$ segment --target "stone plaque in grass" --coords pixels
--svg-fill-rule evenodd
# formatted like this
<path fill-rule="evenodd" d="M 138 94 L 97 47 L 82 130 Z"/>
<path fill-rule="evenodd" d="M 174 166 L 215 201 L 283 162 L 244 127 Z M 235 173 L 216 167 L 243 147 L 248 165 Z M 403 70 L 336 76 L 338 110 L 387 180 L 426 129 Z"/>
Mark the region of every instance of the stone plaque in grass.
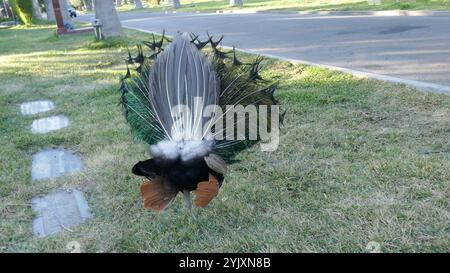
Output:
<path fill-rule="evenodd" d="M 52 110 L 54 109 L 54 105 L 52 101 L 46 100 L 37 100 L 39 101 L 34 101 L 23 103 L 22 103 L 20 107 L 21 109 L 21 113 L 24 115 L 28 115 L 35 114 Z"/>
<path fill-rule="evenodd" d="M 69 150 L 61 148 L 48 148 L 40 151 L 33 155 L 32 162 L 32 169 L 31 174 L 33 180 L 37 180 L 42 179 L 56 177 L 62 175 L 66 173 L 70 173 L 78 171 L 82 169 L 83 165 L 82 157 Z"/>
<path fill-rule="evenodd" d="M 86 200 L 82 192 L 78 190 L 66 190 L 62 191 L 54 192 L 42 197 L 37 197 L 32 199 L 32 207 L 37 216 L 37 217 L 33 222 L 33 231 L 36 236 L 43 237 L 59 232 L 65 229 L 70 230 L 74 227 L 84 222 L 88 218 L 92 217 Z"/>
<path fill-rule="evenodd" d="M 58 116 L 55 116 L 38 119 L 33 121 L 32 126 L 32 133 L 45 133 L 67 127 L 69 125 L 69 121 L 67 117 L 62 115 Z"/>

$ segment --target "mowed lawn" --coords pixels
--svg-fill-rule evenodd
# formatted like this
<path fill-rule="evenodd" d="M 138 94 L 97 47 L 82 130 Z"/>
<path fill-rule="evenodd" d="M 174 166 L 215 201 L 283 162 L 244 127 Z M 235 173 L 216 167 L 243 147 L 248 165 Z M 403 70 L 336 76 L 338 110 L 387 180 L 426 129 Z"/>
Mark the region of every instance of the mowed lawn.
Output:
<path fill-rule="evenodd" d="M 318 11 L 345 11 L 368 10 L 450 10 L 450 0 L 401 0 L 397 2 L 396 0 L 381 0 L 376 4 L 372 4 L 367 0 L 243 0 L 243 7 L 229 7 L 230 0 L 181 0 L 181 8 L 176 11 L 207 11 L 214 12 L 217 10 L 247 10 L 270 11 L 301 11 L 305 10 Z M 158 6 L 147 5 L 143 10 L 150 11 L 175 10 L 163 4 Z M 136 9 L 134 4 L 129 4 L 118 7 L 118 11 L 127 11 Z M 371 3 L 375 3 L 378 1 L 374 0 Z"/>
<path fill-rule="evenodd" d="M 184 210 L 181 196 L 165 214 L 157 214 L 143 209 L 139 191 L 141 179 L 131 174 L 131 168 L 137 161 L 148 159 L 147 145 L 133 138 L 118 105 L 120 76 L 125 73 L 126 43 L 119 43 L 114 47 L 102 48 L 102 44 L 92 44 L 92 34 L 57 38 L 51 25 L 29 28 L 0 29 L 0 252 L 66 252 L 68 242 L 78 241 L 85 252 L 365 252 L 370 241 L 379 242 L 382 252 L 449 252 L 450 142 L 450 96 L 419 92 L 404 86 L 372 80 L 357 79 L 347 74 L 267 59 L 263 75 L 281 82 L 276 97 L 287 111 L 278 150 L 270 153 L 262 152 L 257 146 L 237 156 L 240 161 L 229 166 L 229 173 L 219 195 L 207 209 Z M 82 225 L 44 239 L 33 236 L 32 223 L 35 216 L 31 208 L 31 198 L 57 190 L 75 188 L 84 192 L 94 216 Z M 65 147 L 83 155 L 86 164 L 83 171 L 53 179 L 32 182 L 30 174 L 32 154 L 46 147 Z M 33 118 L 62 114 L 70 119 L 70 127 L 44 134 L 32 134 L 30 128 Z M 33 116 L 21 116 L 19 103 L 48 98 L 56 103 L 55 110 Z M 147 34 L 126 30 L 130 45 L 149 38 Z"/>

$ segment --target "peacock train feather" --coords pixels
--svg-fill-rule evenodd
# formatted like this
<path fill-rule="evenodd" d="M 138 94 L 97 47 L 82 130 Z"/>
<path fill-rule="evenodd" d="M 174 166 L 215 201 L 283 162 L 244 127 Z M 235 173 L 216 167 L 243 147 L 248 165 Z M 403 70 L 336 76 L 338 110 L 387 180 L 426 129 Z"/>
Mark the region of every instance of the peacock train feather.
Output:
<path fill-rule="evenodd" d="M 229 105 L 254 106 L 264 105 L 269 107 L 278 104 L 273 95 L 277 85 L 259 76 L 262 58 L 258 56 L 252 63 L 243 63 L 236 56 L 235 48 L 229 52 L 220 51 L 219 45 L 224 36 L 215 41 L 209 34 L 207 41 L 201 41 L 198 35 L 179 34 L 172 41 L 163 34 L 157 41 L 153 35 L 151 40 L 142 43 L 149 49 L 149 55 L 144 54 L 142 45 L 137 45 L 138 55 L 134 57 L 128 52 L 126 76 L 122 77 L 120 90 L 121 94 L 120 102 L 126 119 L 135 135 L 150 145 L 151 159 L 138 162 L 133 168 L 133 173 L 148 178 L 141 186 L 141 194 L 146 208 L 161 211 L 168 207 L 179 191 L 183 192 L 186 204 L 190 207 L 189 191 L 195 191 L 195 203 L 197 207 L 205 207 L 218 193 L 226 172 L 226 163 L 233 159 L 236 153 L 253 145 L 259 140 L 259 136 L 251 140 L 244 138 L 230 139 L 226 137 L 234 134 L 238 126 L 249 124 L 249 115 L 234 121 L 234 126 L 226 126 L 219 115 L 204 116 L 207 105 L 216 105 L 226 114 Z M 176 106 L 186 106 L 190 111 L 190 115 L 179 113 Z M 270 114 L 265 125 L 271 129 Z M 219 121 L 224 125 L 216 128 Z M 208 43 L 212 48 L 207 48 Z"/>

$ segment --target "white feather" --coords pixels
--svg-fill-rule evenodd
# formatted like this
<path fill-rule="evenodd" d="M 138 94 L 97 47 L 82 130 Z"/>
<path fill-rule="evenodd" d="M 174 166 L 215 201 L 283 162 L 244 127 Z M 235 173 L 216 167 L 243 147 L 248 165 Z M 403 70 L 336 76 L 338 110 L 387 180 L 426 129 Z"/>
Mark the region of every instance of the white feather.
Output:
<path fill-rule="evenodd" d="M 179 159 L 183 162 L 188 162 L 200 158 L 202 158 L 210 153 L 212 150 L 214 143 L 213 141 L 200 140 L 184 141 L 176 142 L 165 140 L 166 141 L 161 141 L 154 145 L 150 145 L 150 152 L 153 157 L 166 161 L 171 162 L 175 161 Z"/>
<path fill-rule="evenodd" d="M 219 82 L 210 60 L 190 42 L 189 35 L 185 34 L 176 37 L 173 41 L 157 58 L 151 69 L 149 77 L 149 98 L 150 104 L 157 120 L 166 134 L 165 139 L 150 147 L 150 152 L 154 158 L 159 158 L 166 161 L 180 160 L 186 162 L 206 156 L 213 150 L 214 141 L 206 140 L 203 134 L 203 128 L 211 124 L 211 118 L 207 119 L 202 116 L 206 106 L 218 104 Z M 178 107 L 186 106 L 189 113 L 178 117 Z"/>
<path fill-rule="evenodd" d="M 197 158 L 202 158 L 210 153 L 212 149 L 213 142 L 209 141 L 199 140 L 195 140 L 191 141 L 185 141 L 184 145 L 180 151 L 180 155 L 182 162 L 188 162 Z"/>
<path fill-rule="evenodd" d="M 168 140 L 164 140 L 157 143 L 158 144 L 152 145 L 150 147 L 150 152 L 153 157 L 162 159 L 166 161 L 174 161 L 178 159 L 179 155 L 179 147 L 177 143 Z"/>

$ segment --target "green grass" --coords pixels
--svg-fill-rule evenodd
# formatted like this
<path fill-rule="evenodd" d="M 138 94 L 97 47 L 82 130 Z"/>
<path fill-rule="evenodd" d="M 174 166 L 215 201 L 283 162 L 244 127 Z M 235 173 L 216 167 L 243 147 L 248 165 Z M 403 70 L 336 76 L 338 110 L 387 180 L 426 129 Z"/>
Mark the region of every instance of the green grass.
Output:
<path fill-rule="evenodd" d="M 181 0 L 182 7 L 176 11 L 182 12 L 203 11 L 208 11 L 213 12 L 217 10 L 235 10 L 240 9 L 264 11 L 302 11 L 306 10 L 315 11 L 350 11 L 373 10 L 450 10 L 450 0 L 400 0 L 398 3 L 394 0 L 380 0 L 380 4 L 376 5 L 372 5 L 363 0 L 244 0 L 244 7 L 229 7 L 229 0 Z M 163 5 L 158 6 L 148 6 L 145 8 L 136 11 L 149 11 L 158 12 L 174 9 Z M 118 8 L 119 11 L 135 11 L 134 5 L 124 5 Z"/>
<path fill-rule="evenodd" d="M 143 209 L 139 191 L 141 179 L 131 174 L 133 163 L 148 158 L 147 145 L 134 139 L 125 123 L 119 105 L 118 80 L 125 70 L 126 51 L 123 44 L 92 49 L 92 34 L 56 38 L 52 27 L 41 26 L 32 28 L 16 27 L 0 31 L 0 231 L 0 252 L 64 252 L 68 242 L 77 240 L 85 252 L 245 252 L 366 252 L 366 245 L 371 241 L 379 242 L 383 252 L 450 252 L 449 232 L 450 132 L 450 97 L 419 92 L 403 86 L 372 80 L 356 79 L 350 75 L 312 67 L 271 60 L 267 61 L 264 76 L 282 81 L 277 96 L 287 113 L 278 150 L 271 153 L 262 152 L 256 147 L 239 155 L 240 162 L 229 166 L 229 173 L 219 195 L 208 208 L 189 213 L 184 209 L 180 196 L 166 214 L 157 214 Z M 85 224 L 44 239 L 34 237 L 32 231 L 33 212 L 30 204 L 33 197 L 57 190 L 72 187 L 82 190 L 94 214 Z M 40 149 L 55 146 L 68 147 L 86 158 L 83 172 L 33 183 L 30 176 L 32 154 Z M 42 135 L 30 134 L 30 125 L 34 118 L 62 114 L 69 116 L 71 125 L 67 128 Z M 18 107 L 21 102 L 48 98 L 55 102 L 56 110 L 34 116 L 22 116 Z M 129 44 L 149 38 L 147 34 L 127 30 Z"/>

